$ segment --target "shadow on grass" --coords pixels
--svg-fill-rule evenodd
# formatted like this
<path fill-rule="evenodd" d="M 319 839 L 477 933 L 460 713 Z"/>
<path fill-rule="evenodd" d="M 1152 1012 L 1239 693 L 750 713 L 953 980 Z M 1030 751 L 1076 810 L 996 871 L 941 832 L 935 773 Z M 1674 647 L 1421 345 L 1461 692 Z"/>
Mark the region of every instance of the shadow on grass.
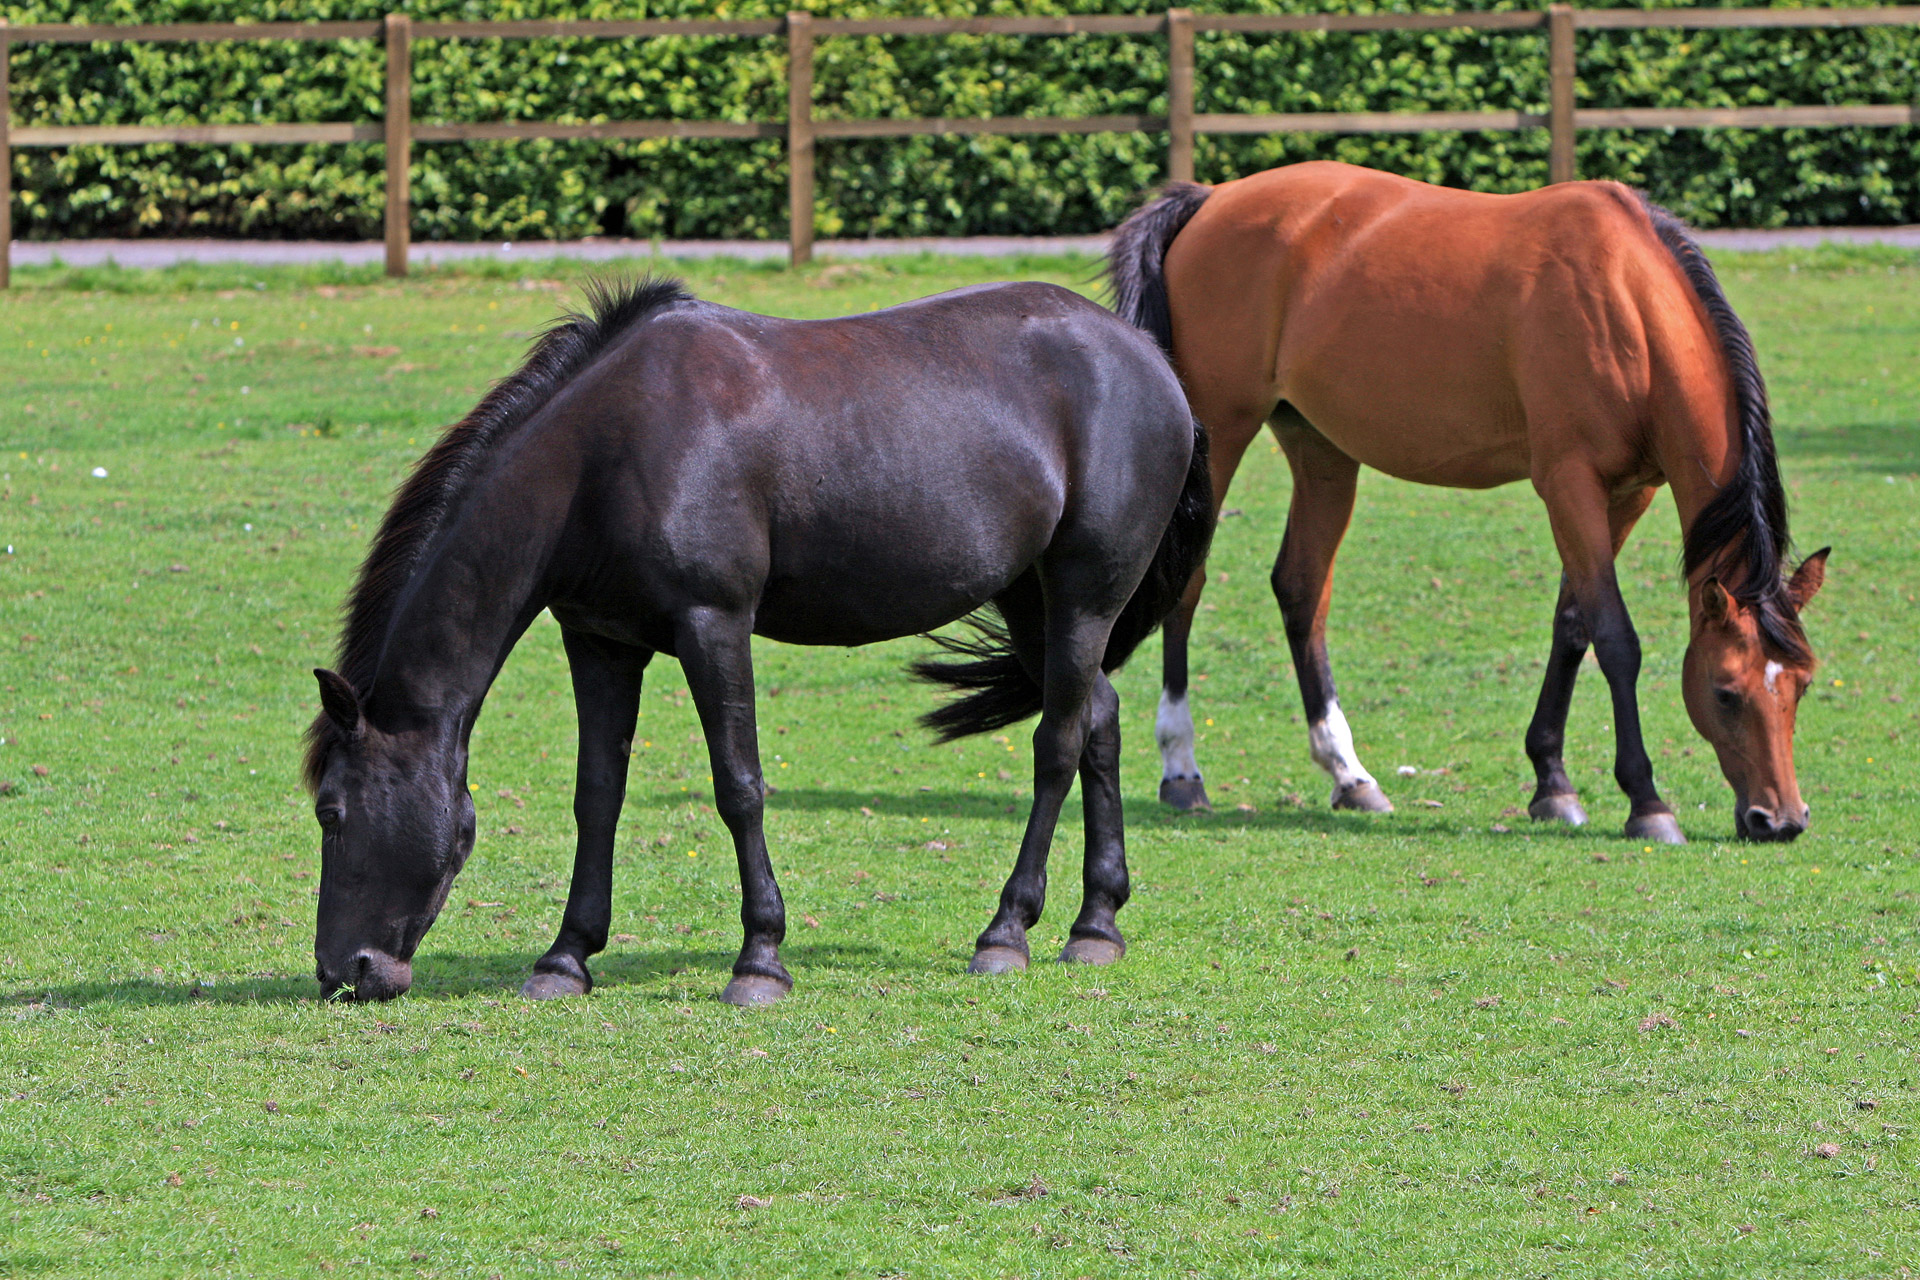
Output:
<path fill-rule="evenodd" d="M 1032 800 L 1027 795 L 1015 800 L 1008 794 L 922 790 L 902 791 L 876 787 L 871 790 L 836 790 L 776 787 L 767 798 L 767 809 L 774 811 L 861 813 L 863 809 L 871 810 L 874 817 L 909 818 L 932 817 L 998 820 L 1023 825 Z M 660 791 L 645 799 L 629 798 L 628 807 L 651 804 L 669 808 L 692 801 L 711 805 L 711 793 Z"/>
<path fill-rule="evenodd" d="M 1130 828 L 1153 830 L 1184 828 L 1212 830 L 1337 835 L 1355 839 L 1424 836 L 1579 839 L 1620 837 L 1620 830 L 1602 820 L 1583 828 L 1534 823 L 1522 816 L 1501 820 L 1511 831 L 1495 834 L 1487 821 L 1464 815 L 1456 816 L 1408 806 L 1389 816 L 1332 811 L 1323 804 L 1288 805 L 1269 800 L 1242 811 L 1228 801 L 1212 812 L 1182 813 L 1170 809 L 1149 796 L 1128 797 L 1124 816 Z M 1009 797 L 950 791 L 885 792 L 815 789 L 780 789 L 768 799 L 768 809 L 813 812 L 871 813 L 874 818 L 954 818 L 1001 822 L 1010 827 L 1024 827 L 1031 802 L 1025 795 L 1009 804 Z M 1061 816 L 1056 839 L 1077 838 L 1080 822 L 1077 802 L 1072 795 Z M 690 793 L 660 793 L 658 803 L 685 803 Z"/>
<path fill-rule="evenodd" d="M 193 1005 L 284 1005 L 320 1003 L 318 984 L 312 977 L 270 976 L 214 985 L 134 980 L 88 982 L 0 989 L 0 1004 L 22 1014 L 41 1008 L 70 1008 L 104 1004 L 146 1007 Z M 542 952 L 522 951 L 477 954 L 424 952 L 416 957 L 415 986 L 397 1003 L 459 999 L 477 995 L 514 998 Z M 589 961 L 597 990 L 659 983 L 677 976 L 715 996 L 729 980 L 736 951 L 716 948 L 634 951 L 615 948 Z M 903 957 L 870 945 L 783 946 L 782 959 L 802 982 L 806 975 L 888 968 L 905 971 L 910 965 Z M 688 994 L 678 987 L 641 993 L 641 999 L 685 1004 Z"/>

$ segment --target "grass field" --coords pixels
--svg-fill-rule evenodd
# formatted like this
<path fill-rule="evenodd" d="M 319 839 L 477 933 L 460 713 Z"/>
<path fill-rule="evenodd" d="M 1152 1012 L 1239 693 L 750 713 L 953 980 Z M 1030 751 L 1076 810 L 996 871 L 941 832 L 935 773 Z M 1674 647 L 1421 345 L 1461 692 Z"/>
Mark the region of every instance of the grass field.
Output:
<path fill-rule="evenodd" d="M 1436 492 L 1367 476 L 1338 577 L 1331 647 L 1362 753 L 1401 808 L 1387 819 L 1328 813 L 1266 583 L 1289 488 L 1278 456 L 1258 446 L 1229 501 L 1195 649 L 1202 754 L 1219 813 L 1179 819 L 1157 807 L 1151 725 L 1157 642 L 1122 677 L 1134 900 L 1122 917 L 1132 948 L 1119 967 L 969 980 L 961 971 L 1010 864 L 1030 783 L 1026 732 L 934 750 L 912 722 L 933 695 L 900 675 L 923 641 L 848 652 L 763 646 L 757 655 L 774 855 L 788 898 L 793 998 L 749 1014 L 714 1003 L 738 940 L 736 876 L 678 667 L 652 668 L 618 855 L 614 941 L 587 1000 L 529 1005 L 513 992 L 556 928 L 571 860 L 572 713 L 555 626 L 536 625 L 505 670 L 472 743 L 482 838 L 400 1001 L 370 1008 L 318 1003 L 311 952 L 318 838 L 295 764 L 341 597 L 397 477 L 578 290 L 579 275 L 428 274 L 397 288 L 355 271 L 20 272 L 0 315 L 0 1057 L 0 1275 L 873 1276 L 1448 1275 L 1897 1276 L 1920 1262 L 1916 712 L 1920 710 L 1920 256 L 1829 251 L 1722 260 L 1770 377 L 1801 546 L 1837 548 L 1808 626 L 1825 663 L 1801 713 L 1798 758 L 1814 829 L 1791 847 L 1732 843 L 1730 797 L 1678 701 L 1685 622 L 1671 505 L 1659 503 L 1623 556 L 1623 581 L 1644 640 L 1643 711 L 1661 782 L 1693 844 L 1651 849 L 1622 840 L 1604 697 L 1591 668 L 1576 699 L 1567 756 L 1596 824 L 1586 831 L 1531 829 L 1521 737 L 1545 654 L 1556 563 L 1530 491 Z M 835 315 L 986 278 L 1087 279 L 1091 262 L 926 260 L 783 271 L 712 263 L 685 272 L 703 295 L 785 315 Z M 1078 901 L 1077 803 L 1055 849 L 1054 900 L 1034 946 L 1056 945 Z"/>

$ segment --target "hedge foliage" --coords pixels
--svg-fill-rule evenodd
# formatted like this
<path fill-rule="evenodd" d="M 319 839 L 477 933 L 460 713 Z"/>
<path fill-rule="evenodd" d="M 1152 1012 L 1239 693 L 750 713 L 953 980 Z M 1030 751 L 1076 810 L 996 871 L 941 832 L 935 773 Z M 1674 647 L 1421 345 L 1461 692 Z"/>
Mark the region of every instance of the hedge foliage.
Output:
<path fill-rule="evenodd" d="M 785 234 L 784 144 L 777 140 L 648 140 L 613 142 L 530 141 L 416 145 L 413 174 L 415 237 L 454 240 L 620 236 L 782 238 Z M 366 239 L 379 237 L 384 173 L 377 143 L 334 146 L 145 146 L 15 150 L 15 233 L 34 238 L 188 234 Z M 817 224 L 821 235 L 1067 234 L 1107 229 L 1164 175 L 1165 135 L 822 140 L 818 151 Z M 591 120 L 661 117 L 778 120 L 785 115 L 783 39 L 415 41 L 416 121 Z M 16 125 L 379 120 L 385 55 L 377 41 L 14 46 Z M 1582 132 L 1580 173 L 1638 184 L 1700 226 L 1920 222 L 1920 129 Z M 816 48 L 816 114 L 823 117 L 1164 113 L 1166 62 L 1162 37 L 1064 37 L 833 38 Z M 1199 37 L 1198 109 L 1204 112 L 1545 109 L 1546 35 L 1437 32 Z M 1582 32 L 1579 97 L 1590 106 L 1725 106 L 1920 101 L 1920 29 Z M 396 7 L 420 20 L 528 17 L 757 17 L 783 14 L 788 0 L 70 0 L 0 5 L 11 23 L 375 19 Z M 1305 158 L 1341 158 L 1456 186 L 1509 192 L 1545 182 L 1547 139 L 1540 130 L 1515 133 L 1200 138 L 1199 178 L 1214 181 Z M 1162 11 L 1166 0 L 799 0 L 820 17 Z M 1353 0 L 1217 0 L 1200 11 L 1294 11 L 1342 7 Z M 1454 9 L 1514 9 L 1509 0 L 1461 0 Z"/>

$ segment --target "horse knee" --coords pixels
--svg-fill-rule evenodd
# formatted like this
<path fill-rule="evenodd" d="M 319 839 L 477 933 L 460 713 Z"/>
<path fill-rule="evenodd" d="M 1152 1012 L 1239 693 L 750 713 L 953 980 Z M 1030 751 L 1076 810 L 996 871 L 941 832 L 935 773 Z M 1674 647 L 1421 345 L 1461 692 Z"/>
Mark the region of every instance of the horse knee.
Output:
<path fill-rule="evenodd" d="M 764 783 L 757 772 L 740 771 L 734 774 L 715 775 L 715 807 L 723 822 L 732 830 L 760 823 L 764 812 Z"/>

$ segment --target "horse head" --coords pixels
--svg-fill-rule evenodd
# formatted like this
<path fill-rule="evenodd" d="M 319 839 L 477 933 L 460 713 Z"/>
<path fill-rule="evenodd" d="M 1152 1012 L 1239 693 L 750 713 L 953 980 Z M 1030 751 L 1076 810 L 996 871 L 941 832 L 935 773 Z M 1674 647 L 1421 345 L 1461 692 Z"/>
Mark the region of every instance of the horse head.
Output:
<path fill-rule="evenodd" d="M 1829 548 L 1806 558 L 1775 598 L 1745 602 L 1710 576 L 1691 593 L 1691 636 L 1683 667 L 1683 698 L 1694 726 L 1714 748 L 1723 773 L 1736 795 L 1735 826 L 1737 836 L 1758 841 L 1791 841 L 1807 828 L 1810 812 L 1801 799 L 1794 770 L 1792 744 L 1798 702 L 1811 682 L 1815 661 L 1797 621 L 1800 612 L 1822 584 Z"/>
<path fill-rule="evenodd" d="M 403 994 L 412 983 L 411 957 L 444 904 L 453 881 L 473 848 L 476 829 L 475 809 L 465 781 L 466 755 L 460 738 L 435 726 L 386 732 L 368 723 L 353 685 L 333 671 L 317 670 L 323 707 L 333 733 L 332 746 L 315 787 L 315 811 L 322 830 L 320 896 L 315 946 L 317 973 L 324 997 L 342 994 L 358 1000 L 384 1000 Z"/>

